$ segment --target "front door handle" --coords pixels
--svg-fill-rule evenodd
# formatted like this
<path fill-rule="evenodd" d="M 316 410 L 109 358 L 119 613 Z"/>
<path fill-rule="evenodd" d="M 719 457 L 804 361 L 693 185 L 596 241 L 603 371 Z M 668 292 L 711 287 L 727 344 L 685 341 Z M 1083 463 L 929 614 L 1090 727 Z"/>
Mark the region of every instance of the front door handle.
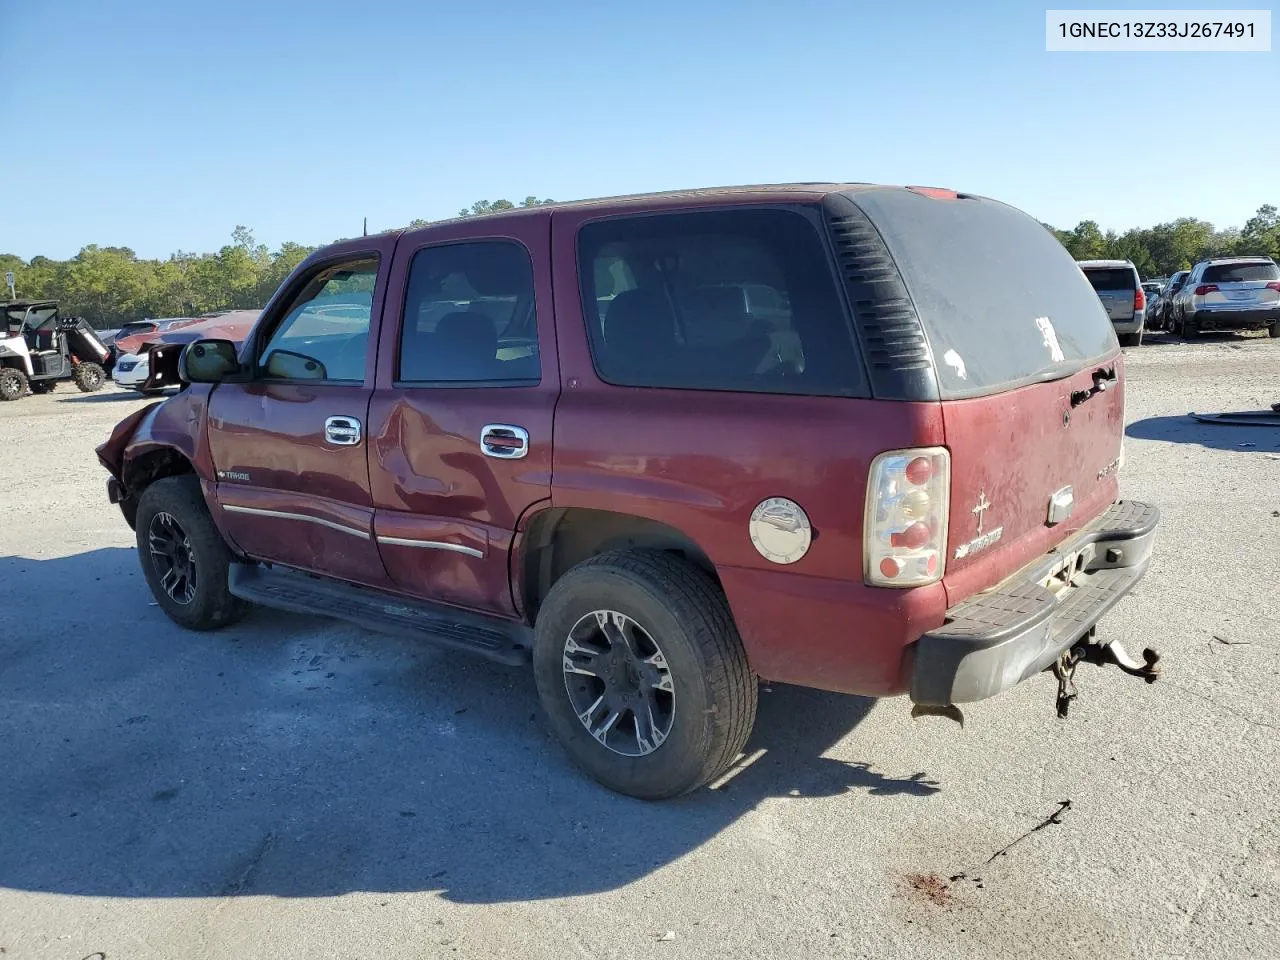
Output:
<path fill-rule="evenodd" d="M 331 444 L 343 446 L 354 446 L 360 443 L 362 435 L 361 423 L 358 418 L 347 416 L 331 416 L 325 420 L 325 440 Z"/>
<path fill-rule="evenodd" d="M 502 459 L 520 459 L 527 455 L 529 447 L 529 434 L 527 430 L 519 426 L 504 424 L 488 424 L 481 429 L 480 442 L 482 451 L 486 456 Z"/>

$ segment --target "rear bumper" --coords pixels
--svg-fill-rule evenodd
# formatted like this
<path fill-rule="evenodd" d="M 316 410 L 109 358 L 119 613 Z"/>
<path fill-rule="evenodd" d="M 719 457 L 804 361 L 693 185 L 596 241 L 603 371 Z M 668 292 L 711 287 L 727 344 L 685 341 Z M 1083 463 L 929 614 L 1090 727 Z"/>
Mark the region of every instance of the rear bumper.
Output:
<path fill-rule="evenodd" d="M 1050 666 L 1098 623 L 1144 574 L 1150 562 L 1159 515 L 1157 507 L 1135 501 L 1118 501 L 1089 526 L 995 589 L 972 598 L 947 611 L 946 624 L 923 635 L 916 645 L 911 681 L 911 699 L 917 703 L 933 705 L 964 703 L 990 698 Z M 1060 570 L 1065 564 L 1071 584 L 1052 590 L 1044 581 L 1063 582 Z"/>
<path fill-rule="evenodd" d="M 1145 323 L 1145 311 L 1140 311 L 1134 315 L 1131 319 L 1123 320 L 1111 320 L 1112 324 L 1115 331 L 1118 335 L 1122 335 L 1135 333 L 1142 329 Z"/>
<path fill-rule="evenodd" d="M 1222 330 L 1260 328 L 1280 321 L 1280 305 L 1272 307 L 1245 309 L 1218 309 L 1202 307 L 1188 311 L 1188 319 L 1196 324 L 1198 328 L 1205 330 Z"/>

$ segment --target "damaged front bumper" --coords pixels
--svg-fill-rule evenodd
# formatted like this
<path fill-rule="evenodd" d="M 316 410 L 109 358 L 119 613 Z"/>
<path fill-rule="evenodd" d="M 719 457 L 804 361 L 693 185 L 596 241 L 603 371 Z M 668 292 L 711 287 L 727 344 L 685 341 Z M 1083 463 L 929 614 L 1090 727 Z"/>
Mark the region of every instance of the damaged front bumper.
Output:
<path fill-rule="evenodd" d="M 1091 637 L 1096 624 L 1142 577 L 1150 562 L 1160 512 L 1155 506 L 1135 501 L 1118 501 L 1086 528 L 994 590 L 972 597 L 947 612 L 947 623 L 917 641 L 912 671 L 911 700 L 923 707 L 945 707 L 989 698 L 1060 662 L 1077 644 Z"/>

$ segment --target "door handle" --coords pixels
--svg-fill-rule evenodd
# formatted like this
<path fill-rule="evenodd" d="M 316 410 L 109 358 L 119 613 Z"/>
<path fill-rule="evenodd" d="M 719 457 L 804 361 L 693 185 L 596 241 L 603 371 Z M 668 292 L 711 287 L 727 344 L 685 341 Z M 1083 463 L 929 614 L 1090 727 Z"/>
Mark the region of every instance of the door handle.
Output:
<path fill-rule="evenodd" d="M 331 416 L 325 420 L 325 440 L 330 444 L 345 446 L 354 446 L 360 443 L 362 435 L 361 423 L 358 418 L 347 416 Z"/>
<path fill-rule="evenodd" d="M 522 427 L 505 424 L 488 424 L 481 429 L 480 443 L 482 451 L 486 456 L 502 459 L 520 459 L 527 455 L 529 447 L 529 432 Z"/>

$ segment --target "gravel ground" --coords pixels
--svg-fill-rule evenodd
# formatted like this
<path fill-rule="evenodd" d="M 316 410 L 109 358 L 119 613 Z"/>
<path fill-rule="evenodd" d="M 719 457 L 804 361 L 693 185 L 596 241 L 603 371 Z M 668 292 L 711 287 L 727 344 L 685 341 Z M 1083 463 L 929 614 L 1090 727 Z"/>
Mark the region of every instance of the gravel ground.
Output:
<path fill-rule="evenodd" d="M 1263 338 L 1213 338 L 1191 345 L 1156 336 L 1130 354 L 1124 495 L 1157 502 L 1165 517 L 1149 576 L 1104 622 L 1102 632 L 1163 652 L 1166 675 L 1152 687 L 1112 670 L 1082 667 L 1071 720 L 1057 721 L 1048 677 L 968 709 L 963 730 L 943 719 L 910 720 L 905 700 L 877 702 L 779 687 L 764 695 L 749 766 L 719 789 L 658 806 L 611 796 L 574 773 L 540 722 L 531 678 L 523 673 L 330 623 L 262 612 L 218 635 L 183 634 L 151 604 L 125 523 L 107 503 L 93 448 L 140 401 L 125 393 L 59 393 L 0 405 L 5 509 L 0 546 L 0 939 L 4 960 L 106 958 L 645 957 L 1280 957 L 1280 804 L 1275 793 L 1280 719 L 1280 429 L 1201 426 L 1184 415 L 1191 410 L 1255 409 L 1280 400 L 1280 344 Z"/>

